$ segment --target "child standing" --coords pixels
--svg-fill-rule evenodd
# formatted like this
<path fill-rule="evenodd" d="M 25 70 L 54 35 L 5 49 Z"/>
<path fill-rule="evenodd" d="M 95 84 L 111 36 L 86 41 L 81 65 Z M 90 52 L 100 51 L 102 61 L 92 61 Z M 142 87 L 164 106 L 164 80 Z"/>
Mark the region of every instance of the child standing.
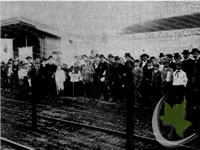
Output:
<path fill-rule="evenodd" d="M 64 91 L 64 83 L 66 79 L 66 76 L 64 70 L 62 70 L 60 64 L 59 66 L 58 64 L 57 69 L 55 73 L 55 80 L 56 84 L 57 94 L 58 95 L 62 92 Z"/>
<path fill-rule="evenodd" d="M 173 84 L 172 82 L 173 88 L 173 98 L 174 104 L 180 103 L 179 104 L 183 101 L 183 98 L 185 94 L 185 90 L 188 80 L 186 73 L 181 69 L 182 67 L 182 63 L 183 62 L 180 61 L 176 62 L 176 69 L 173 74 Z"/>

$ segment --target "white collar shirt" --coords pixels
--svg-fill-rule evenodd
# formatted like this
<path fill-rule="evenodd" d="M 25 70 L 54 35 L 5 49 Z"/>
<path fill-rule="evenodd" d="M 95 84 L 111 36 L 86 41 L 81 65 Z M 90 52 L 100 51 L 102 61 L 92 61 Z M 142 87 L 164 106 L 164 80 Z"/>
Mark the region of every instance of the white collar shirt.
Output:
<path fill-rule="evenodd" d="M 186 73 L 182 70 L 176 70 L 175 72 L 174 70 L 173 77 L 173 85 L 176 86 L 182 85 L 186 87 L 188 80 Z"/>

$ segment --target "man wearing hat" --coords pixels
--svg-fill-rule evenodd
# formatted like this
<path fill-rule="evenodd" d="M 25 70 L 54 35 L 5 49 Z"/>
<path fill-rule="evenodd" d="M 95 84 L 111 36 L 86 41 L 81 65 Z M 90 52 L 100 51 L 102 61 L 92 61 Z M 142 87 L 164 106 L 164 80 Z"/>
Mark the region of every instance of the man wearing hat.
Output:
<path fill-rule="evenodd" d="M 119 56 L 115 56 L 114 70 L 113 74 L 114 82 L 113 89 L 114 87 L 114 96 L 113 94 L 115 101 L 119 101 L 122 100 L 122 92 L 121 94 L 122 90 L 122 86 L 123 78 L 122 79 L 123 75 L 123 68 L 124 70 L 122 63 L 121 65 Z"/>
<path fill-rule="evenodd" d="M 114 73 L 114 68 L 115 70 L 114 65 L 114 57 L 111 53 L 110 55 L 109 53 L 108 58 L 109 61 L 107 65 L 105 77 L 107 89 L 108 89 L 109 100 L 112 101 L 113 97 L 113 91 L 114 79 L 113 77 Z"/>
<path fill-rule="evenodd" d="M 159 63 L 158 61 L 154 61 L 153 63 L 153 67 L 154 69 L 152 73 L 151 85 L 152 91 L 152 98 L 153 104 L 157 103 L 157 102 L 161 97 L 161 80 L 162 82 L 161 75 L 161 71 L 159 69 Z"/>
<path fill-rule="evenodd" d="M 105 82 L 105 74 L 107 66 L 107 64 L 105 60 L 106 60 L 105 56 L 102 54 L 99 56 L 100 60 L 97 67 L 95 71 L 98 79 L 96 80 L 98 80 L 97 87 L 99 89 L 99 93 L 97 94 L 100 94 L 96 96 L 99 98 L 101 98 L 102 95 L 104 99 L 104 100 L 108 98 L 106 87 Z"/>
<path fill-rule="evenodd" d="M 173 76 L 173 68 L 172 70 L 169 66 L 169 61 L 167 59 L 163 59 L 163 64 L 164 66 L 162 72 L 161 70 L 162 84 L 162 95 L 171 95 L 171 91 Z"/>
<path fill-rule="evenodd" d="M 183 50 L 182 55 L 183 55 L 183 59 L 184 59 L 182 62 L 182 67 L 183 71 L 185 71 L 189 79 L 190 74 L 191 76 L 192 70 L 192 66 L 194 65 L 194 61 L 190 58 L 189 57 L 190 53 L 189 50 Z"/>
<path fill-rule="evenodd" d="M 166 57 L 169 62 L 169 67 L 173 69 L 174 72 L 176 69 L 176 65 L 173 61 L 173 55 L 171 54 L 167 54 Z"/>
<path fill-rule="evenodd" d="M 123 75 L 124 81 L 123 80 L 124 94 L 126 96 L 124 96 L 126 103 L 126 119 L 127 139 L 127 149 L 133 149 L 133 126 L 134 128 L 133 122 L 134 122 L 133 118 L 134 98 L 134 93 L 133 74 L 132 72 L 133 68 L 133 59 L 130 54 L 131 53 L 125 53 L 125 59 L 126 61 L 124 67 L 124 71 Z"/>
<path fill-rule="evenodd" d="M 190 58 L 189 57 L 190 53 L 189 50 L 183 50 L 182 55 L 183 55 L 183 59 L 184 59 L 182 62 L 182 69 L 186 74 L 188 78 L 188 82 L 186 88 L 186 99 L 191 93 L 192 87 L 192 83 L 193 71 L 194 61 Z"/>
<path fill-rule="evenodd" d="M 159 59 L 161 59 L 165 57 L 164 53 L 160 53 L 159 55 Z"/>
<path fill-rule="evenodd" d="M 137 58 L 135 61 L 134 59 L 134 67 L 132 71 L 133 75 L 134 91 L 135 102 L 135 106 L 136 108 L 139 107 L 140 103 L 141 105 L 140 98 L 141 93 L 140 89 L 141 91 L 141 86 L 143 78 L 143 72 L 142 68 L 139 67 L 140 62 Z"/>
<path fill-rule="evenodd" d="M 174 58 L 175 62 L 181 61 L 181 55 L 178 53 L 174 53 Z"/>
<path fill-rule="evenodd" d="M 199 133 L 200 133 L 200 123 L 198 119 L 196 118 L 199 118 L 200 110 L 200 99 L 199 101 L 200 95 L 200 50 L 196 48 L 193 48 L 191 52 L 192 56 L 193 54 L 194 64 L 193 70 L 192 85 L 192 92 L 191 96 L 192 94 L 190 101 L 191 99 L 191 103 L 194 111 L 193 112 L 192 120 L 194 129 Z"/>
<path fill-rule="evenodd" d="M 149 55 L 145 53 L 140 56 L 141 60 L 140 66 L 142 69 L 146 69 L 147 67 L 147 61 L 149 57 Z"/>
<path fill-rule="evenodd" d="M 197 48 L 193 48 L 191 53 L 193 56 L 194 60 L 193 75 L 192 79 L 193 95 L 192 93 L 194 102 L 195 107 L 199 107 L 200 109 L 200 99 L 199 101 L 200 93 L 200 50 L 197 49 Z"/>
<path fill-rule="evenodd" d="M 12 87 L 14 92 L 16 92 L 16 91 L 18 87 L 18 60 L 15 59 L 13 65 L 12 69 L 13 73 L 12 80 Z"/>

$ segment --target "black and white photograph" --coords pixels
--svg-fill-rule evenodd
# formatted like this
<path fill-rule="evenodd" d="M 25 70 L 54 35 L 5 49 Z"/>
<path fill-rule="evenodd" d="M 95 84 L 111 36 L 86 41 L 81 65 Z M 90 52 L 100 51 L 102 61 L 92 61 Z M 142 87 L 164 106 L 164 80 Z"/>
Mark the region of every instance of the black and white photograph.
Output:
<path fill-rule="evenodd" d="M 7 150 L 169 150 L 200 150 L 200 13 L 200 1 L 82 1 L 4 1 L 0 0 L 0 65 L 1 69 L 0 94 L 0 150 Z"/>

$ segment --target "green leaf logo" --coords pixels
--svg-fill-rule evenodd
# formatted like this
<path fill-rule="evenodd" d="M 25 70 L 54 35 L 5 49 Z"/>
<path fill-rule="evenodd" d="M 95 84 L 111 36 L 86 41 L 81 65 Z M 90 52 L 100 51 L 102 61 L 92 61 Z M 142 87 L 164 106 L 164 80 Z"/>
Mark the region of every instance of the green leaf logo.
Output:
<path fill-rule="evenodd" d="M 186 120 L 185 119 L 185 113 L 186 107 L 185 109 L 186 104 L 186 100 L 185 100 L 180 104 L 175 104 L 172 109 L 169 104 L 166 102 L 165 101 L 164 110 L 164 115 L 162 116 L 160 116 L 160 118 L 163 122 L 164 125 L 170 125 L 175 128 L 177 134 L 182 137 L 183 135 L 184 130 L 191 125 L 191 122 L 190 122 Z M 170 132 L 168 136 L 172 135 L 171 134 L 171 132 Z"/>

